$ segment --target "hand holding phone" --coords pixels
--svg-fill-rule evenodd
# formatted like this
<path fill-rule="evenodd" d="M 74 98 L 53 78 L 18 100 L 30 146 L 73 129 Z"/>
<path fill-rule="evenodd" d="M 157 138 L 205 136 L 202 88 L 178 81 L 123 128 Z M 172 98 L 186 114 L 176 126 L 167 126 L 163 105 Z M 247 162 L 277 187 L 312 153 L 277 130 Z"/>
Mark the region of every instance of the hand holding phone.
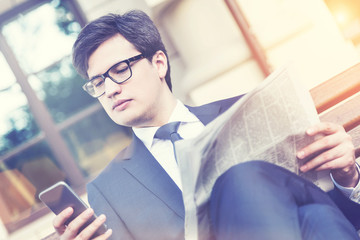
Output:
<path fill-rule="evenodd" d="M 63 215 L 70 214 L 66 220 L 63 225 L 66 226 L 76 219 L 77 223 L 82 225 L 77 232 L 80 233 L 84 229 L 90 224 L 95 221 L 96 217 L 91 209 L 87 210 L 89 208 L 72 189 L 64 182 L 59 182 L 45 190 L 40 193 L 39 196 L 40 200 L 44 202 L 56 215 L 62 214 Z M 105 224 L 101 224 L 91 238 L 99 236 L 103 234 L 108 230 Z M 67 208 L 71 207 L 73 210 L 72 215 Z M 85 218 L 89 219 L 82 224 L 81 220 Z M 75 218 L 82 214 L 79 220 Z M 101 217 L 96 223 L 103 220 Z M 63 212 L 66 208 L 68 211 Z M 58 216 L 55 218 L 59 218 Z"/>

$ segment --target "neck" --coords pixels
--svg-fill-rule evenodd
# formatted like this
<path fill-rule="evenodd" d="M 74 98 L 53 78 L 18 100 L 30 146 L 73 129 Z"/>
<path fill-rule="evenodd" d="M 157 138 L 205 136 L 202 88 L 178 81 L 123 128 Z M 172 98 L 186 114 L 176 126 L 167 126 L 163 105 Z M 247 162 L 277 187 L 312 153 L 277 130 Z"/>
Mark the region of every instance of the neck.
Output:
<path fill-rule="evenodd" d="M 177 104 L 177 99 L 171 93 L 171 96 L 165 100 L 161 106 L 159 104 L 158 113 L 154 119 L 152 126 L 161 126 L 167 123 L 168 123 L 169 120 Z"/>
<path fill-rule="evenodd" d="M 167 123 L 169 120 L 177 104 L 177 100 L 170 90 L 166 89 L 169 91 L 162 92 L 159 96 L 157 100 L 157 104 L 154 106 L 150 113 L 148 121 L 144 122 L 138 126 L 133 126 L 139 128 L 152 127 L 156 127 L 161 126 Z"/>

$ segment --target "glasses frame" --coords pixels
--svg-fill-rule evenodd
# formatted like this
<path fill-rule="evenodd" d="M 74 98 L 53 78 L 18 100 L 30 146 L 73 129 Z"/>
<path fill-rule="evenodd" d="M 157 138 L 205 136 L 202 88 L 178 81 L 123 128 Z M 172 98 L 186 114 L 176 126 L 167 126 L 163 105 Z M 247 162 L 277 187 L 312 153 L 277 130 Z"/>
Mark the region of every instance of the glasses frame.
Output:
<path fill-rule="evenodd" d="M 85 91 L 91 96 L 95 98 L 99 98 L 100 97 L 105 93 L 105 91 L 101 94 L 99 96 L 93 95 L 89 92 L 91 92 L 89 85 L 93 85 L 92 82 L 96 79 L 101 78 L 105 81 L 106 78 L 108 78 L 114 82 L 114 83 L 121 84 L 125 82 L 131 78 L 132 76 L 132 71 L 130 63 L 136 61 L 137 61 L 142 59 L 146 57 L 142 54 L 138 54 L 138 55 L 132 57 L 121 61 L 116 63 L 109 68 L 104 74 L 94 76 L 89 80 L 82 86 L 83 90 Z M 116 67 L 120 64 L 123 64 L 121 63 L 125 63 L 127 64 L 130 71 L 130 76 L 126 79 L 120 82 L 116 80 L 109 75 L 109 73 L 112 69 Z"/>

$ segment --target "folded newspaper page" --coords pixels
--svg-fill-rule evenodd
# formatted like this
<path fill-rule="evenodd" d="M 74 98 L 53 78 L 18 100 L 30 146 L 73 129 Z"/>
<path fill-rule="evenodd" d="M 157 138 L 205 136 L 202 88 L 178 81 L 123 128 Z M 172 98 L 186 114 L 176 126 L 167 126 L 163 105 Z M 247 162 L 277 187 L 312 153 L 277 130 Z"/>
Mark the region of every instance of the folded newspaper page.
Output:
<path fill-rule="evenodd" d="M 320 121 L 309 92 L 298 83 L 296 71 L 292 67 L 286 66 L 274 72 L 255 89 L 243 97 L 224 113 L 207 125 L 202 133 L 197 138 L 176 142 L 177 157 L 181 173 L 185 208 L 185 239 L 189 240 L 198 239 L 211 239 L 209 224 L 206 206 L 216 179 L 232 166 L 244 162 L 254 160 L 264 160 L 285 168 L 308 179 L 326 191 L 333 188 L 328 172 L 311 172 L 304 174 L 299 172 L 299 163 L 296 157 L 296 151 L 312 142 L 313 138 L 305 135 L 306 128 Z"/>

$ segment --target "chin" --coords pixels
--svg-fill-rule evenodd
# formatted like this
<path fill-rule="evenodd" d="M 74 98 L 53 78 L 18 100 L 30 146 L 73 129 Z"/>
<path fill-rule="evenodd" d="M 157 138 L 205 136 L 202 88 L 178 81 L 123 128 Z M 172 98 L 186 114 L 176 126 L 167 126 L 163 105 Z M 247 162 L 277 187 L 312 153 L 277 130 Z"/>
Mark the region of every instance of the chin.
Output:
<path fill-rule="evenodd" d="M 114 117 L 112 118 L 111 118 L 115 123 L 122 126 L 131 127 L 136 127 L 138 121 L 135 119 L 129 119 L 119 118 Z"/>
<path fill-rule="evenodd" d="M 122 126 L 131 127 L 140 127 L 146 125 L 147 121 L 148 123 L 146 115 L 138 114 L 134 114 L 134 112 L 131 113 L 130 111 L 124 111 L 120 113 L 118 112 L 110 116 L 113 121 L 117 124 Z"/>

